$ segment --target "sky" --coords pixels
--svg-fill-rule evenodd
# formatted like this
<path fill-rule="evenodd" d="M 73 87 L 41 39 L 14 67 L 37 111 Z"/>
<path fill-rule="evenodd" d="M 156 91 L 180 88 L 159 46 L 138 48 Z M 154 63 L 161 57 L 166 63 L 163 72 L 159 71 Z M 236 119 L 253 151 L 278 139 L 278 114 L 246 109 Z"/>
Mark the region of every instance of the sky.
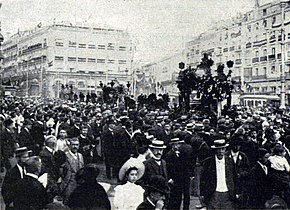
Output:
<path fill-rule="evenodd" d="M 20 30 L 25 30 L 33 28 L 41 22 L 43 26 L 52 24 L 54 20 L 58 22 L 64 21 L 74 24 L 82 23 L 90 25 L 127 30 L 132 37 L 136 46 L 136 52 L 134 56 L 134 60 L 145 62 L 150 62 L 155 61 L 162 57 L 174 54 L 180 51 L 184 46 L 184 42 L 190 40 L 190 38 L 204 32 L 209 27 L 217 21 L 230 18 L 236 16 L 239 12 L 243 13 L 252 10 L 255 4 L 255 0 L 153 0 L 0 0 L 2 6 L 0 9 L 0 17 L 2 32 L 4 39 L 7 32 L 13 34 Z M 261 4 L 269 2 L 274 0 L 260 0 Z"/>

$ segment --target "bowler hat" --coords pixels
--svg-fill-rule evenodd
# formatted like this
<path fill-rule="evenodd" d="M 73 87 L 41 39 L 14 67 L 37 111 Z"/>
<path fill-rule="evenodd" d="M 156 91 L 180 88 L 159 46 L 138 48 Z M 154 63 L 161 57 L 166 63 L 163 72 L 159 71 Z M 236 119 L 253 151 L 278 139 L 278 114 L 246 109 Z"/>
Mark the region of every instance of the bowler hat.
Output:
<path fill-rule="evenodd" d="M 165 149 L 167 147 L 164 145 L 164 141 L 158 140 L 152 140 L 152 143 L 148 146 L 151 148 L 161 149 Z"/>
<path fill-rule="evenodd" d="M 159 175 L 152 175 L 150 179 L 148 184 L 144 186 L 147 188 L 147 189 L 155 192 L 159 192 L 165 194 L 169 193 L 169 187 L 167 183 L 165 178 L 163 176 Z"/>
<path fill-rule="evenodd" d="M 215 140 L 213 144 L 214 145 L 210 147 L 214 149 L 224 148 L 229 146 L 230 145 L 226 143 L 225 139 L 217 139 L 219 140 Z"/>

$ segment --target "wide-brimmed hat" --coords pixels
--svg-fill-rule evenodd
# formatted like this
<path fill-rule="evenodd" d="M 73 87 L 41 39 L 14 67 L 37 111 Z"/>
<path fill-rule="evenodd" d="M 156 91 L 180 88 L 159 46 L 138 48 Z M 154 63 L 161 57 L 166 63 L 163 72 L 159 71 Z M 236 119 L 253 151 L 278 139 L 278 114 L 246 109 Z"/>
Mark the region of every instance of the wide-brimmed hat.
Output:
<path fill-rule="evenodd" d="M 148 146 L 151 148 L 164 149 L 167 147 L 164 145 L 164 141 L 158 140 L 152 140 L 152 143 Z"/>
<path fill-rule="evenodd" d="M 163 176 L 159 175 L 152 175 L 150 179 L 148 184 L 146 185 L 145 186 L 146 189 L 153 191 L 155 191 L 165 194 L 169 193 L 169 187 L 167 183 L 165 178 Z"/>
<path fill-rule="evenodd" d="M 184 143 L 184 140 L 180 140 L 179 138 L 173 138 L 172 140 L 171 138 L 170 144 L 173 144 Z"/>
<path fill-rule="evenodd" d="M 139 159 L 133 158 L 132 157 L 124 163 L 119 172 L 119 179 L 122 180 L 123 180 L 125 175 L 128 170 L 128 169 L 133 168 L 137 168 L 138 170 L 137 178 L 138 180 L 143 176 L 145 171 L 145 167 L 142 161 L 138 160 Z"/>
<path fill-rule="evenodd" d="M 226 143 L 225 139 L 217 139 L 219 140 L 215 140 L 213 144 L 214 144 L 214 145 L 210 147 L 214 149 L 224 148 L 229 146 L 230 145 Z"/>

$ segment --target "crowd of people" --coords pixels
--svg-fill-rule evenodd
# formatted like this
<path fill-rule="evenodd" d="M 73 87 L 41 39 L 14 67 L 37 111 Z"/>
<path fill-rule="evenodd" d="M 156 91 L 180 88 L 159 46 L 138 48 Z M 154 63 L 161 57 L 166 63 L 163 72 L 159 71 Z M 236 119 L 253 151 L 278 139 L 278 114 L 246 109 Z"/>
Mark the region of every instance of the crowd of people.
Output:
<path fill-rule="evenodd" d="M 190 209 L 190 195 L 198 196 L 201 204 L 198 208 L 219 209 L 286 209 L 290 204 L 290 126 L 290 110 L 282 110 L 269 106 L 247 107 L 233 106 L 220 116 L 210 113 L 192 109 L 188 112 L 182 112 L 177 106 L 162 108 L 138 106 L 132 110 L 121 105 L 110 105 L 97 102 L 69 101 L 57 99 L 35 99 L 10 97 L 2 99 L 0 116 L 1 136 L 1 171 L 7 171 L 2 184 L 2 195 L 7 209 L 145 209 Z M 111 203 L 106 191 L 98 181 L 100 170 L 96 165 L 103 162 L 105 166 L 104 174 L 109 181 L 117 180 L 117 185 L 114 190 L 114 199 Z"/>

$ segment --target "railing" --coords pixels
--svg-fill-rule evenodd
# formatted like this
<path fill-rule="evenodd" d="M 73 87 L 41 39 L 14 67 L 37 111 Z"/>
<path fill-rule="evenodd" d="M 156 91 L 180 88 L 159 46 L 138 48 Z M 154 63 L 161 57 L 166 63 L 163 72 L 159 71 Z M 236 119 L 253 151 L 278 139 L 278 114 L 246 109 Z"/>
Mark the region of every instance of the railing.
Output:
<path fill-rule="evenodd" d="M 261 63 L 263 61 L 267 61 L 267 56 L 263 56 L 261 57 L 260 58 Z"/>
<path fill-rule="evenodd" d="M 252 76 L 252 80 L 256 80 L 265 79 L 267 78 L 267 75 L 255 75 L 257 76 Z"/>
<path fill-rule="evenodd" d="M 268 55 L 269 60 L 275 60 L 275 55 L 274 54 L 272 55 Z"/>

